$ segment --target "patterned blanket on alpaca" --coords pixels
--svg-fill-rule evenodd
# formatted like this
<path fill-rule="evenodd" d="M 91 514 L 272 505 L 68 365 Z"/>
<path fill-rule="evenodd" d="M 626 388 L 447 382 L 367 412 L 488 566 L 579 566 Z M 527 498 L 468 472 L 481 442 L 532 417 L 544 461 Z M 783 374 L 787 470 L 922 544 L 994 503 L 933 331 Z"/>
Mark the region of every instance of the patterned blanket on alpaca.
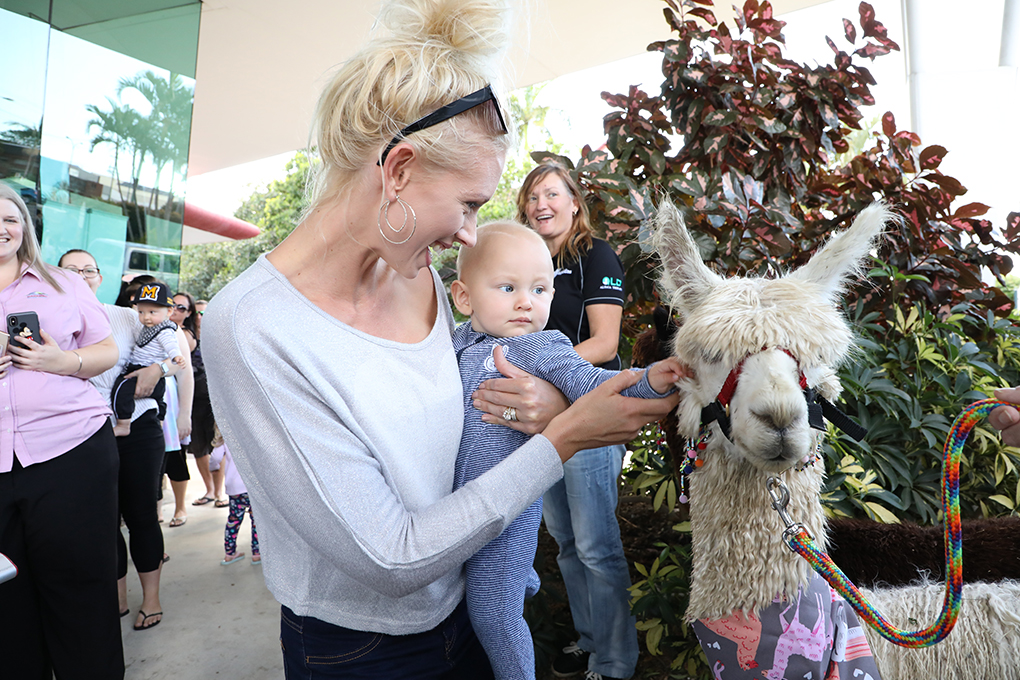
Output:
<path fill-rule="evenodd" d="M 711 621 L 701 620 L 694 622 L 695 631 L 712 667 L 715 680 L 837 680 L 841 679 L 880 680 L 880 675 L 855 611 L 816 573 L 807 587 L 801 590 L 793 601 L 777 601 L 757 613 L 746 616 L 738 612 L 725 619 Z"/>

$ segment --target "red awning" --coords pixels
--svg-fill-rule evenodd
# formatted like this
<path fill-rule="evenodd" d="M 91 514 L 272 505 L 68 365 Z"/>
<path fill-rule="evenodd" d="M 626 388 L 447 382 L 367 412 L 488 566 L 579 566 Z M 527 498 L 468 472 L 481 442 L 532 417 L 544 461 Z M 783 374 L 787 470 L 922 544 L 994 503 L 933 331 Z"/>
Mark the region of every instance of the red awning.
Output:
<path fill-rule="evenodd" d="M 213 233 L 223 237 L 238 240 L 248 239 L 259 235 L 260 231 L 257 226 L 231 216 L 224 216 L 186 202 L 184 213 L 184 224 L 195 229 Z"/>

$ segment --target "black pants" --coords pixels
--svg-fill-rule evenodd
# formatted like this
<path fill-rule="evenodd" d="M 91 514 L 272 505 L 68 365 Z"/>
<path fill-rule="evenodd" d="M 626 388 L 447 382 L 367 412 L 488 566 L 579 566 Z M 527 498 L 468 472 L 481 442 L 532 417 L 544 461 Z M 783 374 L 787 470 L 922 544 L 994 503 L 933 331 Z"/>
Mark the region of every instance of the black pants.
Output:
<path fill-rule="evenodd" d="M 135 411 L 135 393 L 137 381 L 137 377 L 125 379 L 125 375 L 146 367 L 140 365 L 128 364 L 121 375 L 117 377 L 111 391 L 111 405 L 118 420 L 129 420 Z M 166 413 L 166 405 L 164 400 L 166 381 L 161 377 L 154 386 L 150 397 L 155 400 L 159 408 L 158 419 L 162 420 Z"/>
<path fill-rule="evenodd" d="M 50 680 L 53 671 L 60 680 L 103 680 L 123 678 L 124 665 L 116 582 L 117 491 L 118 457 L 112 429 L 107 422 L 95 435 L 57 458 L 23 468 L 15 461 L 12 471 L 0 474 L 0 551 L 10 557 L 19 569 L 17 577 L 0 585 L 0 677 L 22 680 Z"/>
<path fill-rule="evenodd" d="M 149 410 L 133 422 L 130 434 L 115 439 L 120 458 L 119 487 L 119 509 L 129 532 L 131 557 L 137 571 L 143 573 L 154 571 L 161 566 L 164 546 L 156 508 L 165 446 L 161 423 L 157 420 L 155 410 Z M 118 531 L 117 556 L 117 577 L 122 579 L 127 573 L 127 547 L 122 535 Z"/>

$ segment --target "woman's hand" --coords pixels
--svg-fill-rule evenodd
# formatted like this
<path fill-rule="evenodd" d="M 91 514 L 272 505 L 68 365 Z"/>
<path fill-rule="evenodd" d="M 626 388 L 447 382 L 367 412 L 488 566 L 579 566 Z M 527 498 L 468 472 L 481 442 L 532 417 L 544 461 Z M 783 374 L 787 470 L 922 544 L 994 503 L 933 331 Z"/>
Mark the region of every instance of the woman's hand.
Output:
<path fill-rule="evenodd" d="M 493 353 L 496 368 L 507 378 L 486 380 L 473 395 L 473 406 L 483 412 L 482 420 L 487 423 L 504 425 L 516 430 L 530 434 L 542 432 L 556 416 L 564 411 L 570 404 L 559 390 L 546 381 L 535 377 L 510 363 L 505 359 L 502 346 L 497 346 Z M 516 421 L 509 421 L 502 417 L 508 407 L 515 409 Z"/>
<path fill-rule="evenodd" d="M 1015 408 L 1003 406 L 995 409 L 989 414 L 989 423 L 995 428 L 1001 431 L 1001 436 L 1004 444 L 1008 446 L 1020 446 L 1020 412 Z M 993 396 L 998 400 L 1020 404 L 1020 387 L 996 389 Z"/>
<path fill-rule="evenodd" d="M 19 337 L 17 342 L 24 343 L 23 347 L 11 342 L 8 349 L 12 356 L 13 364 L 20 369 L 45 372 L 61 375 L 70 375 L 78 371 L 79 359 L 74 352 L 62 350 L 53 338 L 45 330 L 39 329 L 43 344 L 38 343 L 29 338 Z"/>
<path fill-rule="evenodd" d="M 125 375 L 125 379 L 133 377 L 137 378 L 136 382 L 135 399 L 147 398 L 151 395 L 155 386 L 163 375 L 157 364 L 152 364 Z"/>
<path fill-rule="evenodd" d="M 178 436 L 179 440 L 184 440 L 191 435 L 192 427 L 190 414 L 182 412 L 178 414 L 177 421 Z"/>
<path fill-rule="evenodd" d="M 642 373 L 637 371 L 623 371 L 579 399 L 568 409 L 554 419 L 542 434 L 552 442 L 565 463 L 576 451 L 608 445 L 628 443 L 634 439 L 645 425 L 661 419 L 670 413 L 678 404 L 681 395 L 676 394 L 660 399 L 645 399 L 624 397 L 619 393 L 641 380 Z"/>
<path fill-rule="evenodd" d="M 9 371 L 12 364 L 12 356 L 8 354 L 3 354 L 5 355 L 0 356 L 0 378 L 6 377 Z"/>

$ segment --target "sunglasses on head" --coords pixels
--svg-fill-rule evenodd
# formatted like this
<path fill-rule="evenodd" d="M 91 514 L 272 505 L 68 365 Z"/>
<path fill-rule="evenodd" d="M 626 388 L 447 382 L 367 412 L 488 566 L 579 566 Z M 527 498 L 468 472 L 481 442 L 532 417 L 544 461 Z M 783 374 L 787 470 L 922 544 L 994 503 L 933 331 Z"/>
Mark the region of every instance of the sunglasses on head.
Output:
<path fill-rule="evenodd" d="M 503 133 L 507 134 L 508 130 L 498 101 L 489 84 L 486 86 L 436 110 L 405 127 L 393 138 L 384 150 L 377 164 L 381 166 L 385 161 L 390 151 L 408 135 L 443 122 L 459 114 L 483 104 L 491 100 L 495 108 Z"/>

